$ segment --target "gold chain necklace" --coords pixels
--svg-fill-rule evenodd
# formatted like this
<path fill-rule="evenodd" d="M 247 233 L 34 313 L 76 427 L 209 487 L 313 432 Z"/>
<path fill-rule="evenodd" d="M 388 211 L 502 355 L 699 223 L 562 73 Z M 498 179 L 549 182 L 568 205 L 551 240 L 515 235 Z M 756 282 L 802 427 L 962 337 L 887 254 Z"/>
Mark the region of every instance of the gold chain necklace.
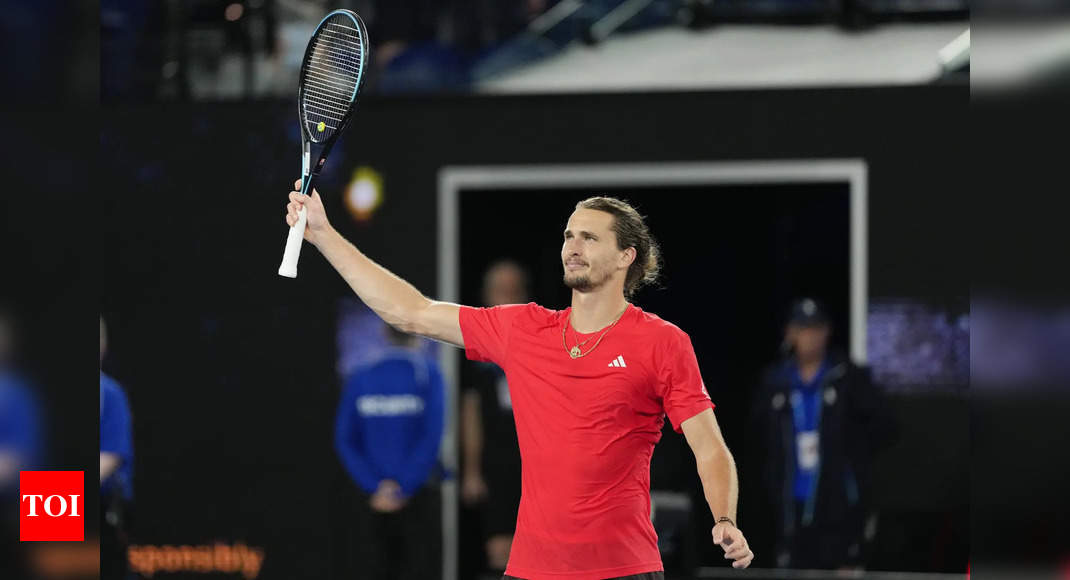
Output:
<path fill-rule="evenodd" d="M 571 319 L 571 310 L 562 331 L 562 339 L 564 347 L 572 359 L 583 357 L 595 350 L 608 331 L 614 327 L 628 309 L 627 305 L 625 308 L 610 325 L 603 330 L 592 348 L 586 352 L 582 352 L 580 348 L 594 337 L 591 337 L 577 344 L 570 349 L 567 345 L 566 336 L 567 329 L 570 325 Z"/>

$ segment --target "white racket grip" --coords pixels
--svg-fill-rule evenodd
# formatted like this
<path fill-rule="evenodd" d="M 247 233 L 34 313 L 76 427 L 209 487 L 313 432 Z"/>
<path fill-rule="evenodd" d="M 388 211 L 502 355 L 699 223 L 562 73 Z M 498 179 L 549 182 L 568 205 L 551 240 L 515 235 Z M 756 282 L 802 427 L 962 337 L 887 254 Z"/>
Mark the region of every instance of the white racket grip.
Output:
<path fill-rule="evenodd" d="M 297 223 L 290 228 L 287 239 L 282 262 L 278 271 L 278 274 L 285 277 L 296 278 L 297 274 L 297 267 L 305 229 L 307 217 L 307 209 L 303 207 L 299 210 Z"/>

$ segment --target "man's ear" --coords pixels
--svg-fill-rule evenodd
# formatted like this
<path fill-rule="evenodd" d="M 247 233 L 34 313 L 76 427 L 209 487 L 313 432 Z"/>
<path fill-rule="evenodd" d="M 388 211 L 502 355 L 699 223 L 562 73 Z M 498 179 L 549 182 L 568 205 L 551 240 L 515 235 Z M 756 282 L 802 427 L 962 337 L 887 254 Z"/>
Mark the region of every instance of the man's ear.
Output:
<path fill-rule="evenodd" d="M 637 253 L 634 247 L 630 247 L 623 250 L 621 260 L 621 266 L 626 269 L 634 262 Z"/>

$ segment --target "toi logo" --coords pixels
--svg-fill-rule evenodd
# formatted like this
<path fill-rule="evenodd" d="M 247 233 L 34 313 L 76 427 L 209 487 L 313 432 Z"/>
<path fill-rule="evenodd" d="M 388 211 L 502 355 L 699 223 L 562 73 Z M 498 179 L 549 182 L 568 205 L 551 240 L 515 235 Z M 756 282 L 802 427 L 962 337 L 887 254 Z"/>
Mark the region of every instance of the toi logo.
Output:
<path fill-rule="evenodd" d="M 20 541 L 84 541 L 84 471 L 21 471 L 19 487 L 20 507 Z"/>

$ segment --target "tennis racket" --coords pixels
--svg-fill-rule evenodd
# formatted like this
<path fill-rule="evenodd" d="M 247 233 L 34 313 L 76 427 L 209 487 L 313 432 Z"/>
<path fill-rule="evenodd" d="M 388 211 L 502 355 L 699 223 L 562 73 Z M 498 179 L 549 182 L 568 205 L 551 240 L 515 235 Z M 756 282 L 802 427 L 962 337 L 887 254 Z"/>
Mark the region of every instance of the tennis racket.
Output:
<path fill-rule="evenodd" d="M 360 17 L 352 11 L 341 9 L 329 13 L 320 23 L 311 38 L 306 49 L 299 75 L 298 110 L 302 139 L 302 170 L 301 193 L 311 194 L 312 189 L 332 147 L 348 123 L 354 111 L 358 93 L 364 81 L 370 55 L 366 28 Z M 298 220 L 289 230 L 279 275 L 294 278 L 297 274 L 297 266 L 307 219 L 307 210 L 303 208 L 299 211 Z M 312 144 L 316 144 L 320 152 L 316 164 L 310 164 Z"/>

